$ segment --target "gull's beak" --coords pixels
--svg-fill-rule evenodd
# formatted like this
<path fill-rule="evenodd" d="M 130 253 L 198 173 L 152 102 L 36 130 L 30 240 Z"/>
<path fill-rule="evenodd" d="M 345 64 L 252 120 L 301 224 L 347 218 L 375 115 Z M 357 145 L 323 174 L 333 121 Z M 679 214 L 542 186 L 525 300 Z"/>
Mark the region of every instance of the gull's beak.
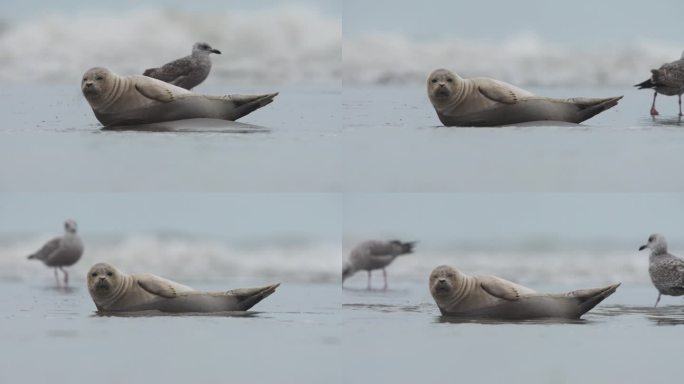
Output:
<path fill-rule="evenodd" d="M 649 246 L 647 245 L 643 245 L 639 247 L 639 251 L 641 251 L 647 248 Z"/>
<path fill-rule="evenodd" d="M 221 54 L 221 51 L 212 48 L 210 51 L 211 53 L 220 54 Z"/>

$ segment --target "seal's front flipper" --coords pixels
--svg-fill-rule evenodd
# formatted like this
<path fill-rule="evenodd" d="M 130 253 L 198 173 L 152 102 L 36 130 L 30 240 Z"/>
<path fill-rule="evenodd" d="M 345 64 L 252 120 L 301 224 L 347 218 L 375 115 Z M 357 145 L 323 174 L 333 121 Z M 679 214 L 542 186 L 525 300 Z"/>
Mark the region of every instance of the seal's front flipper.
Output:
<path fill-rule="evenodd" d="M 515 301 L 520 298 L 520 294 L 517 289 L 506 282 L 494 277 L 490 276 L 480 276 L 479 278 L 481 287 L 488 293 L 493 296 L 502 299 L 510 301 Z"/>
<path fill-rule="evenodd" d="M 273 293 L 280 284 L 279 283 L 267 286 L 255 288 L 244 288 L 227 291 L 225 294 L 236 298 L 238 303 L 239 309 L 244 311 L 249 309 L 262 300 Z"/>
<path fill-rule="evenodd" d="M 140 287 L 151 294 L 165 298 L 173 298 L 178 297 L 179 293 L 190 291 L 192 291 L 191 288 L 175 283 L 151 274 L 142 274 L 140 275 L 136 275 L 137 282 Z"/>
<path fill-rule="evenodd" d="M 164 103 L 167 103 L 176 100 L 174 93 L 169 89 L 165 87 L 152 83 L 148 82 L 144 83 L 140 82 L 135 83 L 135 88 L 140 94 L 149 99 Z"/>
<path fill-rule="evenodd" d="M 478 87 L 478 91 L 484 96 L 489 99 L 496 102 L 507 104 L 512 104 L 516 103 L 519 99 L 518 95 L 512 90 L 508 88 L 496 83 L 492 81 L 482 81 Z"/>

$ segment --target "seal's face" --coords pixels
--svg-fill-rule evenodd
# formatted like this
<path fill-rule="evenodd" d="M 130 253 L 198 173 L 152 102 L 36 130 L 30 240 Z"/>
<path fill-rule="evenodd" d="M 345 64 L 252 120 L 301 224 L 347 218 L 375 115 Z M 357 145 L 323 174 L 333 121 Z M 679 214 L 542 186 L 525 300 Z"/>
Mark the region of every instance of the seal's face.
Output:
<path fill-rule="evenodd" d="M 109 295 L 113 288 L 119 284 L 123 276 L 117 269 L 110 265 L 105 263 L 99 263 L 90 268 L 88 275 L 88 288 L 92 296 L 105 296 Z"/>
<path fill-rule="evenodd" d="M 451 71 L 444 69 L 439 69 L 432 72 L 428 79 L 427 85 L 428 87 L 428 93 L 434 100 L 447 100 L 454 93 L 454 89 L 456 85 L 456 76 Z"/>
<path fill-rule="evenodd" d="M 433 270 L 430 276 L 430 290 L 433 296 L 444 296 L 450 294 L 456 286 L 457 280 L 459 275 L 454 269 L 448 266 L 439 266 Z"/>
<path fill-rule="evenodd" d="M 99 102 L 109 89 L 109 83 L 113 80 L 114 74 L 106 68 L 96 67 L 87 71 L 83 76 L 81 86 L 82 92 L 91 105 L 95 105 Z"/>

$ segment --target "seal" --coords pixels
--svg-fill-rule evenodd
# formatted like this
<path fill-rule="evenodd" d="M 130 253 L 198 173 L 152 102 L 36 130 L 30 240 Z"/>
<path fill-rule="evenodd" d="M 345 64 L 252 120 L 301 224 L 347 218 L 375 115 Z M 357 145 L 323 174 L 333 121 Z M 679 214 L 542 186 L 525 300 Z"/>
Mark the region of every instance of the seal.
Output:
<path fill-rule="evenodd" d="M 437 69 L 430 74 L 427 83 L 428 96 L 437 113 L 439 120 L 446 126 L 499 126 L 538 121 L 557 121 L 573 123 L 580 123 L 616 105 L 622 96 L 606 98 L 577 98 L 561 99 L 536 96 L 527 91 L 501 81 L 487 78 L 464 79 L 446 69 Z"/>
<path fill-rule="evenodd" d="M 92 266 L 89 271 L 87 277 L 88 290 L 98 310 L 102 312 L 129 312 L 155 310 L 172 313 L 199 312 L 245 311 L 273 293 L 280 284 L 275 284 L 263 287 L 238 289 L 222 292 L 204 292 L 195 290 L 187 286 L 150 274 L 124 274 L 112 265 L 105 263 L 99 263 Z"/>
<path fill-rule="evenodd" d="M 566 293 L 554 294 L 538 293 L 531 289 L 494 276 L 469 276 L 456 269 L 449 266 L 438 266 L 432 272 L 429 279 L 429 289 L 443 316 L 452 316 L 472 318 L 489 318 L 507 320 L 519 320 L 549 318 L 579 319 L 583 315 L 616 291 L 620 283 L 601 288 L 583 289 Z"/>
<path fill-rule="evenodd" d="M 106 68 L 96 67 L 90 69 L 84 74 L 81 84 L 82 93 L 90 105 L 97 119 L 105 126 L 135 125 L 196 118 L 210 118 L 234 121 L 272 102 L 277 93 L 254 95 L 235 95 L 215 96 L 201 95 L 150 77 L 140 75 L 120 76 Z"/>

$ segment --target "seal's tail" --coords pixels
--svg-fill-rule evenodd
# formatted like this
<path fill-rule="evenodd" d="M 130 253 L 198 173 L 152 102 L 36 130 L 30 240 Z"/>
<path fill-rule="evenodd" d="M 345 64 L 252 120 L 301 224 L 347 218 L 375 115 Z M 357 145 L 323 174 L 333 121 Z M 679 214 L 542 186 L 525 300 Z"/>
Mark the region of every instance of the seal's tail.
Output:
<path fill-rule="evenodd" d="M 239 308 L 240 310 L 245 311 L 249 309 L 265 298 L 272 294 L 281 283 L 255 288 L 244 288 L 232 290 L 225 293 L 228 295 L 233 296 L 237 299 Z"/>

